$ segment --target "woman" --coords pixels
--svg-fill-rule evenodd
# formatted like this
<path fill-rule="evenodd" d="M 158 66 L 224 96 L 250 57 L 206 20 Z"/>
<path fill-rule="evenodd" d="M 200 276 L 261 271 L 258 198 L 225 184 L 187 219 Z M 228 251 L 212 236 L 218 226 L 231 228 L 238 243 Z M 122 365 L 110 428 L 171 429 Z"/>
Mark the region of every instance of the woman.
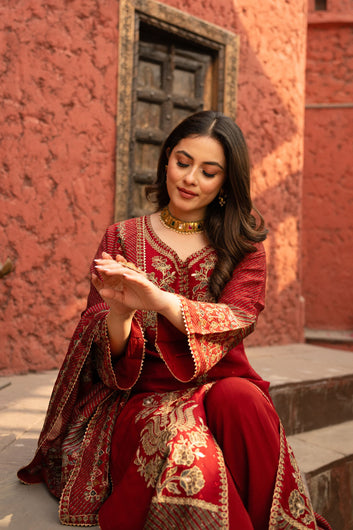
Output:
<path fill-rule="evenodd" d="M 72 340 L 54 389 L 37 453 L 31 464 L 19 472 L 20 479 L 26 483 L 45 481 L 50 491 L 60 499 L 59 518 L 63 524 L 90 526 L 99 523 L 103 530 L 191 528 L 237 529 L 318 528 L 297 466 L 268 393 L 268 384 L 251 368 L 244 351 L 243 340 L 254 328 L 258 316 L 264 305 L 265 279 L 265 255 L 262 243 L 266 235 L 261 215 L 257 226 L 251 201 L 248 153 L 242 133 L 232 120 L 218 113 L 207 111 L 191 116 L 178 125 L 164 143 L 158 165 L 157 184 L 148 191 L 158 203 L 157 213 L 119 223 L 108 228 L 91 267 L 92 283 L 87 306 Z"/>

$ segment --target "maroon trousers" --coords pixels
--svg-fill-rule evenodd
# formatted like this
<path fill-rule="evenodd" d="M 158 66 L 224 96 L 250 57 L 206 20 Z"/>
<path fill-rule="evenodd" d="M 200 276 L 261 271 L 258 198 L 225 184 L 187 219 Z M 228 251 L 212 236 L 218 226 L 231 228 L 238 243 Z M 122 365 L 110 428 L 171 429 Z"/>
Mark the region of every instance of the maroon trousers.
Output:
<path fill-rule="evenodd" d="M 205 405 L 209 428 L 223 451 L 226 465 L 231 478 L 228 482 L 228 488 L 234 490 L 230 494 L 230 528 L 246 530 L 250 529 L 261 530 L 268 528 L 271 505 L 279 458 L 280 443 L 279 436 L 279 420 L 276 412 L 268 400 L 256 386 L 245 379 L 237 378 L 228 378 L 217 382 L 208 393 L 205 400 Z"/>
<path fill-rule="evenodd" d="M 245 379 L 234 377 L 217 381 L 205 396 L 204 404 L 208 426 L 223 453 L 226 466 L 228 489 L 228 504 L 230 529 L 253 530 L 265 530 L 268 526 L 273 493 L 279 457 L 279 419 L 271 403 L 254 384 Z M 136 409 L 133 402 L 139 397 L 136 394 L 124 408 L 116 423 L 113 435 L 111 453 L 111 474 L 114 485 L 113 492 L 99 512 L 99 520 L 102 530 L 142 530 L 149 508 L 151 489 L 134 481 L 131 471 L 136 452 L 136 446 L 131 440 L 138 440 L 139 436 L 135 424 Z M 130 502 L 126 497 L 128 489 L 130 498 Z M 125 497 L 125 504 L 120 500 Z"/>

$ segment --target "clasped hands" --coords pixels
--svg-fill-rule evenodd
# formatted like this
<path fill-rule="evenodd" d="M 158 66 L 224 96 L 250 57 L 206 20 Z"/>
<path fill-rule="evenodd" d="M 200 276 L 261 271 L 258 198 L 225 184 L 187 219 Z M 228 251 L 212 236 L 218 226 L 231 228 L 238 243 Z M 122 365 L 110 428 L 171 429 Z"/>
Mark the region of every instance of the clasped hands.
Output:
<path fill-rule="evenodd" d="M 95 259 L 95 269 L 100 275 L 92 274 L 92 282 L 102 298 L 109 306 L 111 310 L 118 314 L 127 314 L 139 310 L 147 310 L 162 311 L 167 303 L 167 293 L 161 290 L 149 280 L 144 272 L 139 269 L 133 264 L 128 262 L 124 257 L 119 255 L 114 259 L 108 253 L 102 252 L 102 259 Z"/>

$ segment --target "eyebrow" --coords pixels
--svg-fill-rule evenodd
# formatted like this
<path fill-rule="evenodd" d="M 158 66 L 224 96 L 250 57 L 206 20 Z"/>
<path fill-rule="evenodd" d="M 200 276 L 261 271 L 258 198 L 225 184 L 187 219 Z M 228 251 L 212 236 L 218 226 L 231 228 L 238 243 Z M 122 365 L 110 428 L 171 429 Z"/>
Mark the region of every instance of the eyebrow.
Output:
<path fill-rule="evenodd" d="M 218 162 L 212 161 L 204 161 L 206 162 L 202 162 L 207 165 L 212 165 L 217 166 L 221 169 L 224 170 L 224 168 Z M 178 154 L 183 154 L 188 158 L 191 160 L 193 160 L 193 158 L 190 154 L 183 150 L 179 150 L 175 152 Z"/>

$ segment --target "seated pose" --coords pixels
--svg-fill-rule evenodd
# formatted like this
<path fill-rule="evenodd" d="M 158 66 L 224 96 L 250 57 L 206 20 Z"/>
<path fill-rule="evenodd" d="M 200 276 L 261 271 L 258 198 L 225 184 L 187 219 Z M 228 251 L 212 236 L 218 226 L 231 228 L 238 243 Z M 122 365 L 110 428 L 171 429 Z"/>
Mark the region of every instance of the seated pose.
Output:
<path fill-rule="evenodd" d="M 36 455 L 31 463 L 17 474 L 23 483 L 45 482 L 50 492 L 60 499 L 59 517 L 63 524 L 77 526 L 99 525 L 102 530 L 213 529 L 256 530 L 329 528 L 326 522 L 314 514 L 296 462 L 268 393 L 268 385 L 251 367 L 244 351 L 243 339 L 253 331 L 259 314 L 264 306 L 265 282 L 265 254 L 262 242 L 266 236 L 263 219 L 253 206 L 250 195 L 250 173 L 247 147 L 239 127 L 229 118 L 217 112 L 204 111 L 186 118 L 170 134 L 163 145 L 158 165 L 156 183 L 147 192 L 157 205 L 156 213 L 116 223 L 107 229 L 91 266 L 92 282 L 87 305 L 73 337 L 55 385 Z"/>

